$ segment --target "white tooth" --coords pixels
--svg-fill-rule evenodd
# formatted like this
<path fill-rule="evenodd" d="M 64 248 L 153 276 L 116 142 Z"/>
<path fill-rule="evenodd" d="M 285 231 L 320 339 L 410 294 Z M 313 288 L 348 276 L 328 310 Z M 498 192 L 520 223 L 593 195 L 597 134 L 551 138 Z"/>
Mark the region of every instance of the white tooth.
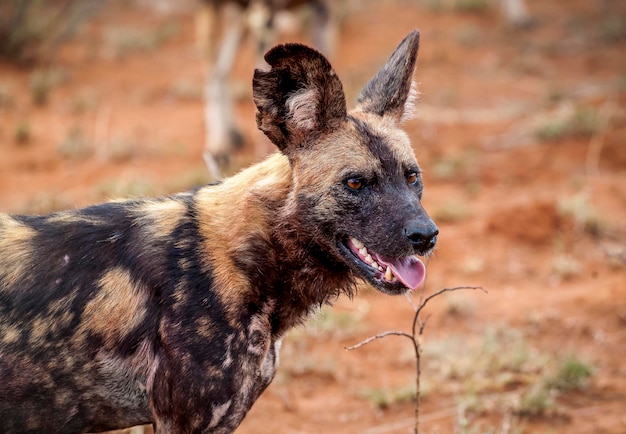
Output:
<path fill-rule="evenodd" d="M 351 236 L 351 240 L 353 244 L 357 249 L 361 249 L 364 248 L 364 244 L 358 240 L 352 237 Z"/>
<path fill-rule="evenodd" d="M 392 281 L 392 280 L 394 277 L 392 272 L 390 266 L 387 266 L 385 273 L 385 279 L 388 281 Z"/>
<path fill-rule="evenodd" d="M 366 254 L 368 255 L 365 258 L 365 262 L 366 262 L 370 264 L 374 264 L 376 262 L 373 259 L 370 254 Z"/>
<path fill-rule="evenodd" d="M 363 247 L 359 249 L 359 253 L 364 256 L 368 255 L 368 252 L 366 248 L 364 247 Z"/>
<path fill-rule="evenodd" d="M 381 267 L 378 263 L 378 270 L 382 272 L 383 271 L 384 271 L 382 267 L 382 265 Z"/>

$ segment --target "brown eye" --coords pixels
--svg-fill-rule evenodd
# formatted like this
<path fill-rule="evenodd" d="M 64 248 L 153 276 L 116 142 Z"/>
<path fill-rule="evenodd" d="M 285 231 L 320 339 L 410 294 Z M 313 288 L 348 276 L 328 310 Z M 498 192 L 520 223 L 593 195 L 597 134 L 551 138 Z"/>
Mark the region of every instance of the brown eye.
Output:
<path fill-rule="evenodd" d="M 407 175 L 407 180 L 410 185 L 416 185 L 417 181 L 418 181 L 418 177 L 417 173 L 413 172 L 412 172 Z"/>
<path fill-rule="evenodd" d="M 349 189 L 354 190 L 360 190 L 364 185 L 364 181 L 360 178 L 350 178 L 345 181 L 345 184 Z"/>

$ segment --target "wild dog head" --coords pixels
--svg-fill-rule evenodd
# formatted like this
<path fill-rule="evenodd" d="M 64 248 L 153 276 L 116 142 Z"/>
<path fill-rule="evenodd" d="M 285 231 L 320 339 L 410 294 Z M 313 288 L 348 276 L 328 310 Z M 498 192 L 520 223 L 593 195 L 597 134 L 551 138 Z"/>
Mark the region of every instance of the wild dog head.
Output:
<path fill-rule="evenodd" d="M 315 50 L 299 44 L 288 44 L 275 47 L 266 54 L 265 59 L 272 68 L 268 71 L 255 71 L 253 83 L 258 128 L 289 158 L 292 174 L 292 187 L 285 211 L 297 221 L 298 238 L 304 242 L 317 244 L 336 264 L 349 268 L 354 274 L 385 293 L 398 294 L 419 286 L 425 275 L 424 264 L 414 255 L 428 255 L 435 246 L 438 230 L 421 205 L 423 185 L 419 167 L 408 136 L 401 128 L 402 122 L 411 116 L 415 94 L 413 78 L 419 43 L 419 32 L 413 31 L 400 44 L 383 67 L 363 89 L 353 110 L 348 113 L 341 82 L 324 56 Z"/>

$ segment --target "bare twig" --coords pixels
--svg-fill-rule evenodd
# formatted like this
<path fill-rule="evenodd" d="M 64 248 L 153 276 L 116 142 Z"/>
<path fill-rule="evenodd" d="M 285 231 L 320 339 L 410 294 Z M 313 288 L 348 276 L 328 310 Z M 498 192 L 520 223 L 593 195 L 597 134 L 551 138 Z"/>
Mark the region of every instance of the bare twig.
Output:
<path fill-rule="evenodd" d="M 474 290 L 479 289 L 486 293 L 485 289 L 479 286 L 460 286 L 447 288 L 443 288 L 425 297 L 424 298 L 425 283 L 420 293 L 420 299 L 418 304 L 416 305 L 411 298 L 406 296 L 415 312 L 412 323 L 411 333 L 400 331 L 386 331 L 370 337 L 352 346 L 346 347 L 346 350 L 354 350 L 370 343 L 376 340 L 389 336 L 401 336 L 410 339 L 413 345 L 416 362 L 416 384 L 414 422 L 414 433 L 419 434 L 420 406 L 420 388 L 421 366 L 421 338 L 430 315 L 423 320 L 420 317 L 422 310 L 430 300 L 446 292 L 450 292 L 468 289 Z"/>
<path fill-rule="evenodd" d="M 412 335 L 401 331 L 387 331 L 368 338 L 352 346 L 346 347 L 344 348 L 349 351 L 356 349 L 369 343 L 375 340 L 383 338 L 390 335 L 403 336 L 408 338 L 413 339 Z"/>

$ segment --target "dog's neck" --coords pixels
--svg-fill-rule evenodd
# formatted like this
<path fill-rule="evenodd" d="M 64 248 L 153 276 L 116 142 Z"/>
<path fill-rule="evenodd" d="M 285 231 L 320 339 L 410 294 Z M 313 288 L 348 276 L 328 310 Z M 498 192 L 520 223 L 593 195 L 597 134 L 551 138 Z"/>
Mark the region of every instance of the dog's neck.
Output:
<path fill-rule="evenodd" d="M 238 298 L 250 301 L 257 299 L 259 304 L 275 300 L 274 323 L 274 334 L 281 335 L 287 330 L 300 322 L 315 308 L 334 299 L 343 293 L 350 295 L 354 292 L 354 279 L 351 271 L 343 264 L 324 251 L 316 241 L 299 229 L 297 208 L 291 169 L 288 160 L 284 155 L 278 153 L 226 180 L 220 185 L 200 190 L 199 201 L 204 212 L 209 214 L 206 227 L 207 251 L 215 263 L 216 278 L 222 287 L 231 289 L 233 301 Z M 215 199 L 224 197 L 233 198 L 226 203 Z M 233 276 L 243 276 L 245 280 L 234 281 Z M 221 190 L 217 195 L 212 194 L 212 189 Z M 224 282 L 219 282 L 223 275 Z M 235 213 L 239 218 L 233 219 Z"/>

